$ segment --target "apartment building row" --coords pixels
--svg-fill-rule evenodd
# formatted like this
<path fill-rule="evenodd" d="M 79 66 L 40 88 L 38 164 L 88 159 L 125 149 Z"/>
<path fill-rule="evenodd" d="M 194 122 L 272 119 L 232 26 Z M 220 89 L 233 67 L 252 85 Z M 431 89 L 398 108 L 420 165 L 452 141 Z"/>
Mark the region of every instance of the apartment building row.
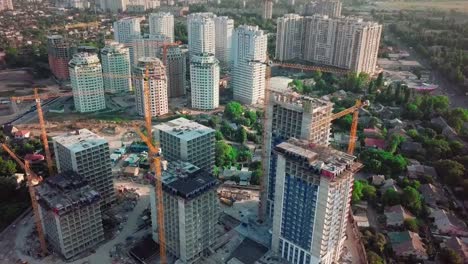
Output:
<path fill-rule="evenodd" d="M 301 60 L 351 70 L 357 72 L 365 72 L 370 74 L 374 73 L 377 61 L 378 51 L 382 29 L 382 25 L 374 22 L 365 21 L 361 18 L 351 17 L 331 17 L 323 15 L 302 16 L 295 14 L 288 14 L 276 20 L 278 25 L 277 30 L 276 51 L 275 56 L 279 61 Z"/>

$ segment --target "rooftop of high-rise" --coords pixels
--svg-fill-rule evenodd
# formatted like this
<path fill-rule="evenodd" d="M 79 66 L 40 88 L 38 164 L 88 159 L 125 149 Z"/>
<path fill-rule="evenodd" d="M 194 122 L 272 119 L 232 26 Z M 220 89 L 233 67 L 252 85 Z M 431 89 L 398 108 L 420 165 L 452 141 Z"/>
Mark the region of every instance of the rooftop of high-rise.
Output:
<path fill-rule="evenodd" d="M 35 187 L 38 195 L 40 204 L 46 209 L 53 210 L 56 214 L 61 215 L 80 208 L 80 207 L 85 206 L 98 202 L 101 197 L 99 193 L 91 188 L 87 183 L 86 180 L 75 172 L 71 171 L 67 171 L 47 178 L 43 183 Z"/>
<path fill-rule="evenodd" d="M 167 169 L 163 171 L 162 177 L 163 185 L 163 189 L 173 195 L 189 200 L 194 198 L 215 187 L 219 182 L 208 172 L 190 163 L 186 162 L 177 161 L 175 162 L 169 162 Z"/>
<path fill-rule="evenodd" d="M 67 133 L 67 134 L 54 137 L 53 140 L 58 143 L 66 147 L 71 150 L 76 152 L 84 150 L 94 146 L 102 144 L 108 142 L 104 138 L 94 133 L 87 129 L 80 129 L 75 131 Z"/>
<path fill-rule="evenodd" d="M 207 127 L 196 122 L 181 117 L 167 122 L 156 125 L 152 128 L 159 130 L 174 136 L 181 139 L 188 141 L 205 135 L 210 133 L 214 133 L 215 130 L 209 127 Z"/>
<path fill-rule="evenodd" d="M 70 60 L 69 65 L 71 67 L 89 65 L 96 65 L 100 64 L 100 61 L 97 55 L 98 54 L 87 52 L 80 52 L 75 54 L 74 54 L 72 59 Z"/>
<path fill-rule="evenodd" d="M 292 159 L 305 162 L 309 167 L 311 171 L 318 175 L 324 176 L 332 179 L 341 175 L 345 172 L 349 172 L 351 168 L 355 163 L 356 157 L 341 151 L 329 147 L 316 144 L 306 140 L 301 140 L 293 138 L 279 144 L 275 147 L 275 151 L 284 155 Z"/>

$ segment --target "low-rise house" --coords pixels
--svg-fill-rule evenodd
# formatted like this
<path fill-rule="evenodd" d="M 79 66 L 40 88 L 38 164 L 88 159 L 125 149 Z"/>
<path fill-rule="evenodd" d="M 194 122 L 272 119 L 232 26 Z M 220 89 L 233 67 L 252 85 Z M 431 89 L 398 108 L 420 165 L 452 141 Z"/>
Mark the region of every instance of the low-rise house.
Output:
<path fill-rule="evenodd" d="M 464 263 L 468 263 L 468 238 L 464 238 L 458 237 L 453 236 L 445 241 L 443 244 L 443 246 L 451 249 L 458 253 L 463 259 Z"/>
<path fill-rule="evenodd" d="M 410 141 L 406 141 L 402 143 L 400 147 L 402 152 L 406 154 L 424 154 L 425 152 L 421 143 L 417 142 Z"/>
<path fill-rule="evenodd" d="M 31 132 L 27 130 L 20 130 L 14 133 L 14 138 L 17 139 L 25 139 L 30 138 L 30 136 Z"/>
<path fill-rule="evenodd" d="M 408 167 L 407 165 L 408 177 L 412 179 L 417 179 L 424 176 L 430 176 L 435 179 L 437 177 L 437 173 L 434 167 L 422 165 L 409 165 Z"/>
<path fill-rule="evenodd" d="M 465 223 L 459 219 L 453 214 L 443 209 L 438 209 L 431 212 L 430 217 L 434 220 L 434 224 L 437 230 L 437 233 L 443 235 L 466 236 L 468 236 L 468 230 Z"/>
<path fill-rule="evenodd" d="M 442 190 L 434 185 L 430 184 L 422 184 L 419 189 L 420 192 L 423 197 L 425 202 L 431 207 L 436 208 L 438 202 L 446 202 L 447 200 L 444 196 Z"/>
<path fill-rule="evenodd" d="M 396 181 L 393 179 L 389 179 L 385 180 L 383 185 L 382 185 L 380 189 L 382 193 L 384 193 L 388 190 L 391 189 L 397 192 L 399 192 L 401 191 L 399 187 L 396 185 Z"/>
<path fill-rule="evenodd" d="M 373 175 L 372 178 L 372 185 L 378 186 L 382 185 L 385 181 L 385 176 L 383 175 Z"/>
<path fill-rule="evenodd" d="M 386 208 L 384 213 L 386 218 L 386 225 L 389 227 L 399 227 L 404 225 L 404 221 L 407 219 L 414 219 L 414 216 L 410 213 L 403 207 L 400 205 L 396 205 L 391 207 Z"/>
<path fill-rule="evenodd" d="M 244 167 L 239 170 L 236 167 L 232 166 L 230 168 L 226 169 L 224 169 L 220 176 L 220 179 L 229 180 L 233 179 L 231 178 L 234 177 L 239 177 L 240 180 L 239 185 L 244 185 L 242 186 L 248 185 L 250 184 L 251 176 L 252 176 L 252 172 L 247 169 L 249 168 Z"/>
<path fill-rule="evenodd" d="M 385 140 L 381 139 L 369 138 L 365 138 L 364 143 L 366 148 L 370 148 L 385 149 L 386 145 L 386 144 Z"/>
<path fill-rule="evenodd" d="M 427 252 L 425 248 L 424 244 L 418 234 L 410 231 L 405 231 L 401 232 L 389 232 L 388 235 L 393 250 L 395 254 L 398 258 L 407 258 L 411 256 L 421 260 L 427 260 L 428 258 Z"/>
<path fill-rule="evenodd" d="M 5 135 L 14 137 L 15 133 L 19 131 L 15 126 L 11 125 L 3 125 L 3 132 Z"/>
<path fill-rule="evenodd" d="M 363 130 L 363 134 L 367 137 L 374 138 L 380 138 L 382 137 L 382 133 L 381 133 L 380 129 L 376 128 L 366 128 Z"/>

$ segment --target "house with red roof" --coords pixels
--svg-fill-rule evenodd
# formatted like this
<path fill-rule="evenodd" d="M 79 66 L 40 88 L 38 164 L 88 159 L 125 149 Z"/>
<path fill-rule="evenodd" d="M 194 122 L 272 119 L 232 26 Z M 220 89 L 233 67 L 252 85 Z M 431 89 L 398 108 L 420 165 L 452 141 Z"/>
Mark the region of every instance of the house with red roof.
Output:
<path fill-rule="evenodd" d="M 386 145 L 386 143 L 384 139 L 369 138 L 365 138 L 364 140 L 365 146 L 366 148 L 370 148 L 385 149 Z"/>
<path fill-rule="evenodd" d="M 453 236 L 445 241 L 442 245 L 453 250 L 459 254 L 463 259 L 464 263 L 468 263 L 468 238 L 464 238 L 458 237 Z"/>
<path fill-rule="evenodd" d="M 31 132 L 27 130 L 20 130 L 14 133 L 14 135 L 15 139 L 25 139 L 30 137 Z"/>

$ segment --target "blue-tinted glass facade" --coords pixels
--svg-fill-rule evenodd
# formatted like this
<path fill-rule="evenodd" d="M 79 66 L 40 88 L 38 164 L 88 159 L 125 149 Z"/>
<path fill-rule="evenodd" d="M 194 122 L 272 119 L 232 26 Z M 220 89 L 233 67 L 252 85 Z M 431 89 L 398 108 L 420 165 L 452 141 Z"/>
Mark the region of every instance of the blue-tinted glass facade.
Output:
<path fill-rule="evenodd" d="M 284 191 L 282 217 L 281 236 L 304 249 L 309 250 L 312 239 L 314 218 L 315 214 L 318 186 L 287 174 L 286 174 Z"/>
<path fill-rule="evenodd" d="M 270 157 L 269 177 L 268 194 L 268 199 L 274 201 L 274 195 L 276 183 L 276 175 L 277 155 L 272 151 L 271 150 Z M 272 139 L 271 148 L 273 150 L 275 146 L 285 141 L 283 137 L 275 135 L 272 135 Z"/>

